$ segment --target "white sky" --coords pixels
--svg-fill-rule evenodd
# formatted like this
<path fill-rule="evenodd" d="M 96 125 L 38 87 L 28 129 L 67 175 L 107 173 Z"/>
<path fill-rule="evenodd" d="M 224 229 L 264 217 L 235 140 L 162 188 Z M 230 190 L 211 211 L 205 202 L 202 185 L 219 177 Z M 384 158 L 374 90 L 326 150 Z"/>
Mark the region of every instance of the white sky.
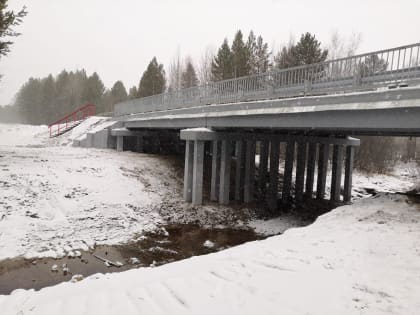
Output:
<path fill-rule="evenodd" d="M 119 0 L 9 0 L 9 7 L 17 9 L 26 4 L 29 13 L 18 30 L 24 34 L 17 38 L 10 54 L 0 60 L 0 73 L 4 75 L 0 83 L 0 104 L 8 104 L 22 84 L 30 77 L 44 77 L 50 73 L 57 75 L 62 69 L 73 70 L 84 67 L 90 73 L 96 70 L 108 88 L 117 80 L 122 80 L 127 88 L 137 84 L 149 61 L 154 55 L 166 67 L 179 48 L 182 56 L 190 55 L 197 61 L 207 46 L 218 47 L 226 35 L 230 40 L 239 28 L 247 35 L 250 29 L 259 34 L 272 46 L 287 42 L 291 33 L 297 38 L 304 32 L 309 31 L 327 45 L 334 30 L 346 36 L 352 33 L 362 33 L 362 42 L 358 52 L 364 52 L 413 43 L 420 42 L 420 0 L 353 0 L 349 1 L 331 0 L 157 0 L 150 1 Z"/>

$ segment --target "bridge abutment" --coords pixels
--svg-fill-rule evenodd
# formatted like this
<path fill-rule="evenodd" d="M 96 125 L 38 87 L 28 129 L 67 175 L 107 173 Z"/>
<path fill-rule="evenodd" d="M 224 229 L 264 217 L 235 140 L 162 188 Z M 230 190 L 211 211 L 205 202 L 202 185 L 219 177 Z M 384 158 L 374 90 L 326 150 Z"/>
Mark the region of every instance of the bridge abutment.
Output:
<path fill-rule="evenodd" d="M 184 199 L 188 202 L 198 205 L 203 203 L 205 166 L 205 143 L 209 141 L 211 145 L 210 182 L 210 200 L 223 204 L 228 204 L 232 201 L 247 203 L 251 203 L 256 200 L 264 202 L 270 210 L 275 211 L 280 203 L 286 205 L 292 202 L 301 203 L 311 198 L 324 199 L 328 187 L 330 200 L 334 202 L 351 202 L 352 173 L 354 160 L 354 148 L 361 143 L 358 139 L 347 137 L 320 137 L 263 133 L 214 131 L 202 128 L 181 130 L 181 139 L 186 141 L 185 158 L 184 189 Z M 327 182 L 328 170 L 331 170 L 331 183 Z M 332 148 L 331 168 L 329 157 Z M 284 146 L 284 162 L 281 153 Z M 259 159 L 255 159 L 258 151 Z M 341 188 L 344 181 L 344 189 Z"/>

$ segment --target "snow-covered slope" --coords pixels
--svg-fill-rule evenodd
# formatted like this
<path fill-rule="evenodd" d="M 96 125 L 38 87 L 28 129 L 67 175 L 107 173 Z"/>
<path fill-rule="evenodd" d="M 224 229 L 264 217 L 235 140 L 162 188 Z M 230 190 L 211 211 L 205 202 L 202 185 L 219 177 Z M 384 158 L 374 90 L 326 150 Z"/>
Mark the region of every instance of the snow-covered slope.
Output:
<path fill-rule="evenodd" d="M 355 205 L 340 207 L 319 218 L 313 225 L 303 228 L 290 229 L 283 235 L 247 244 L 211 255 L 197 257 L 155 268 L 147 268 L 116 274 L 96 275 L 77 283 L 66 283 L 37 292 L 18 290 L 10 296 L 0 296 L 0 314 L 37 314 L 41 315 L 58 314 L 231 314 L 385 314 L 416 315 L 420 308 L 420 207 L 405 196 L 383 195 L 359 201 Z"/>

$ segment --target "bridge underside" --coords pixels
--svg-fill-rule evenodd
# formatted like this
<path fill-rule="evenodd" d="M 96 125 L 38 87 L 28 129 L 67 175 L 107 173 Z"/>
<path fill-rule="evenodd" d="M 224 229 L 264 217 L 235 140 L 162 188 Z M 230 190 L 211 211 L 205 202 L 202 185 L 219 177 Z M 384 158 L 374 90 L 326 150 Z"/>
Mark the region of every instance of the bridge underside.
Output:
<path fill-rule="evenodd" d="M 349 137 L 355 135 L 413 136 L 420 136 L 420 88 L 402 88 L 393 90 L 371 91 L 354 94 L 318 96 L 205 106 L 129 115 L 116 118 L 118 128 L 103 130 L 100 134 L 88 136 L 88 146 L 99 142 L 101 147 L 113 147 L 120 151 L 130 149 L 138 152 L 161 153 L 164 147 L 170 152 L 185 152 L 184 197 L 187 202 L 200 205 L 206 198 L 221 204 L 227 204 L 232 201 L 248 203 L 255 200 L 262 201 L 272 210 L 291 202 L 301 202 L 305 199 L 329 199 L 334 202 L 351 201 L 352 172 L 355 147 L 359 145 L 359 140 Z"/>

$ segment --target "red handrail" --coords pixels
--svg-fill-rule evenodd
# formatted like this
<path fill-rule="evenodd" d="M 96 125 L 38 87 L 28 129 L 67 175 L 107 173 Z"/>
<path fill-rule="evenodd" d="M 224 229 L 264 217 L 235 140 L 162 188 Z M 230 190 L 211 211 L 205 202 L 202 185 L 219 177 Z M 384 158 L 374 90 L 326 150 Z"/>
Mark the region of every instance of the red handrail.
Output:
<path fill-rule="evenodd" d="M 86 104 L 73 112 L 54 122 L 48 126 L 49 128 L 50 137 L 58 136 L 59 135 L 72 128 L 77 124 L 89 117 L 95 115 L 96 111 L 96 106 L 93 104 Z M 54 130 L 54 126 L 57 126 L 56 130 Z"/>

